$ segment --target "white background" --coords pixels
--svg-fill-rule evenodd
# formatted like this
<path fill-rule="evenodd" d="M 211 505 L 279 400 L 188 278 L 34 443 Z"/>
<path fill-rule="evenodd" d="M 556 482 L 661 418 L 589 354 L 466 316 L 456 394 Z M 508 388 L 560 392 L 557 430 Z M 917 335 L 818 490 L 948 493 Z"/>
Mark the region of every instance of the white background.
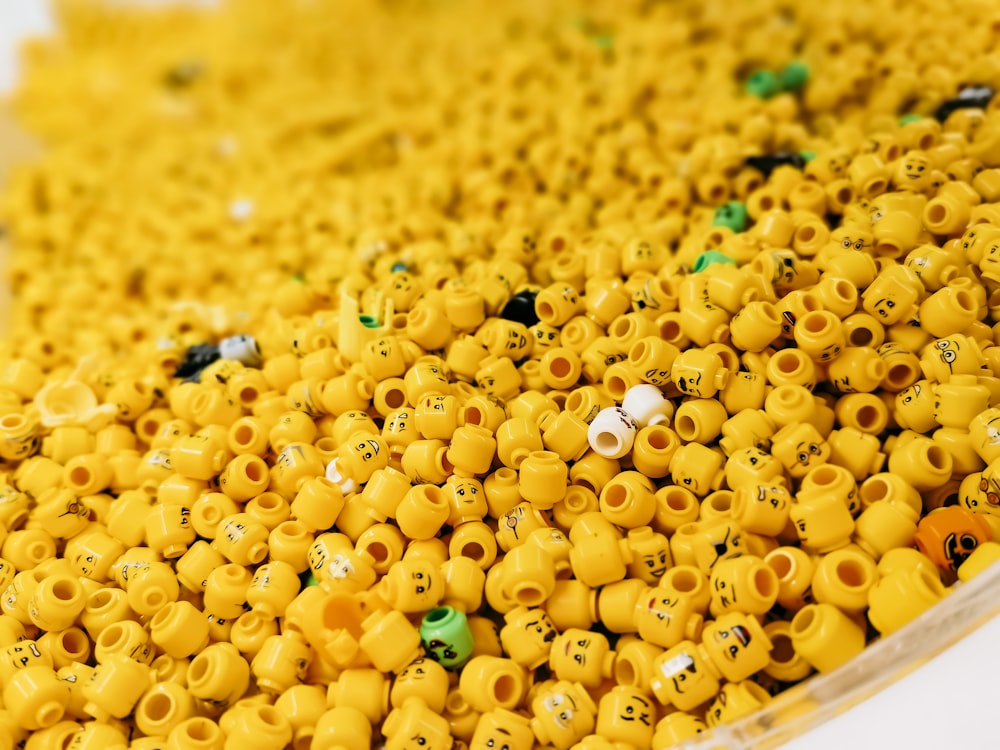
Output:
<path fill-rule="evenodd" d="M 1000 618 L 996 618 L 961 642 L 887 690 L 798 740 L 785 746 L 786 750 L 864 750 L 868 748 L 994 750 L 1000 747 Z M 7 94 L 16 79 L 16 42 L 21 36 L 43 33 L 51 24 L 45 0 L 0 0 L 0 98 Z"/>

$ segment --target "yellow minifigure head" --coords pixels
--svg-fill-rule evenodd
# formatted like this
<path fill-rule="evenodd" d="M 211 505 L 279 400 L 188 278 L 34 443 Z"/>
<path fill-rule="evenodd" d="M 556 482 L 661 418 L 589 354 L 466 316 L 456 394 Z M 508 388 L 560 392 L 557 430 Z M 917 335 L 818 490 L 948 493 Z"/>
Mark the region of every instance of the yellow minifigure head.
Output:
<path fill-rule="evenodd" d="M 664 704 L 671 704 L 680 710 L 685 711 L 695 708 L 715 696 L 720 688 L 719 679 L 703 653 L 694 642 L 686 640 L 668 650 L 655 659 L 651 687 L 655 696 Z"/>
<path fill-rule="evenodd" d="M 614 657 L 607 638 L 601 634 L 571 627 L 553 640 L 548 663 L 558 679 L 577 682 L 587 687 L 596 687 L 604 679 L 610 675 Z"/>
<path fill-rule="evenodd" d="M 893 178 L 894 185 L 898 190 L 922 193 L 930 189 L 931 185 L 932 166 L 930 161 L 922 151 L 910 151 L 899 160 Z"/>

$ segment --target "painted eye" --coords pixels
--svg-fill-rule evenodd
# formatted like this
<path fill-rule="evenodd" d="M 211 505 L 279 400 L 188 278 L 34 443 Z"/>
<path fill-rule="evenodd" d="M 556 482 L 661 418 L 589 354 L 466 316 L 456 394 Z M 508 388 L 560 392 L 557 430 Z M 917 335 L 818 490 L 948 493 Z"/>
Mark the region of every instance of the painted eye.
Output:
<path fill-rule="evenodd" d="M 956 361 L 957 355 L 955 351 L 950 349 L 942 351 L 941 357 L 946 363 L 950 364 Z"/>

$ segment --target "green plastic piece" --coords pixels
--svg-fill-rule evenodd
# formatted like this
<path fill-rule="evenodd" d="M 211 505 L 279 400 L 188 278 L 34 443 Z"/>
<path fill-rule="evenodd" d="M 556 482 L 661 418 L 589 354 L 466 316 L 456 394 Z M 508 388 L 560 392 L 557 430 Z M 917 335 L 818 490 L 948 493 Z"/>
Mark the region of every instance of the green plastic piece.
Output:
<path fill-rule="evenodd" d="M 717 209 L 712 221 L 712 226 L 718 226 L 727 227 L 735 233 L 741 232 L 745 229 L 748 217 L 746 207 L 741 203 L 737 201 L 730 201 Z"/>
<path fill-rule="evenodd" d="M 735 260 L 716 250 L 710 250 L 702 253 L 696 260 L 692 269 L 694 273 L 699 273 L 714 264 L 718 264 L 737 265 Z"/>
<path fill-rule="evenodd" d="M 310 571 L 305 579 L 304 586 L 308 588 L 309 587 L 317 586 L 318 582 L 315 576 L 314 572 Z"/>
<path fill-rule="evenodd" d="M 379 321 L 375 317 L 368 315 L 359 315 L 359 322 L 365 327 L 370 329 L 379 328 L 380 326 Z"/>
<path fill-rule="evenodd" d="M 597 47 L 603 51 L 608 51 L 612 49 L 614 45 L 613 36 L 606 34 L 598 34 L 593 37 L 593 41 Z"/>
<path fill-rule="evenodd" d="M 920 121 L 925 118 L 921 115 L 913 113 L 901 116 L 899 120 L 899 125 L 904 126 L 910 123 Z"/>
<path fill-rule="evenodd" d="M 815 151 L 808 150 L 804 150 L 799 152 L 799 154 L 806 163 L 810 162 L 815 159 L 817 155 Z"/>
<path fill-rule="evenodd" d="M 746 90 L 748 94 L 762 99 L 767 99 L 772 97 L 781 91 L 782 87 L 779 78 L 773 72 L 765 70 L 758 70 L 751 74 L 746 83 Z"/>
<path fill-rule="evenodd" d="M 793 91 L 798 89 L 805 85 L 809 78 L 809 68 L 804 62 L 798 61 L 793 61 L 786 66 L 781 72 L 779 77 L 781 88 L 786 91 Z"/>
<path fill-rule="evenodd" d="M 430 657 L 446 668 L 451 669 L 462 666 L 471 657 L 474 646 L 474 639 L 465 614 L 451 607 L 440 607 L 432 610 L 425 615 L 420 627 L 421 639 Z"/>

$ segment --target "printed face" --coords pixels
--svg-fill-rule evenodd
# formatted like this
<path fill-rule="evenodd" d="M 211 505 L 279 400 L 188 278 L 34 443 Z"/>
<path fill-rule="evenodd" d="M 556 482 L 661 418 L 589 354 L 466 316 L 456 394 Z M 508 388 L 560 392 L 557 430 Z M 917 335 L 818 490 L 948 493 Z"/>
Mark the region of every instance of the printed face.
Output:
<path fill-rule="evenodd" d="M 477 505 L 483 497 L 483 489 L 481 484 L 475 479 L 454 476 L 450 479 L 449 483 L 457 505 Z"/>
<path fill-rule="evenodd" d="M 349 445 L 343 454 L 344 461 L 342 465 L 351 477 L 360 482 L 365 481 L 378 469 L 383 468 L 388 464 L 388 448 L 382 440 L 364 433 L 356 434 L 352 437 Z"/>
<path fill-rule="evenodd" d="M 422 657 L 413 661 L 402 670 L 396 677 L 396 681 L 412 681 L 419 682 L 425 680 L 427 676 L 427 671 L 425 667 L 425 661 Z"/>
<path fill-rule="evenodd" d="M 740 556 L 746 552 L 740 527 L 733 523 L 722 523 L 710 528 L 705 532 L 705 541 L 710 550 L 709 559 L 711 569 L 719 561 Z"/>
<path fill-rule="evenodd" d="M 683 696 L 688 694 L 699 693 L 707 688 L 712 680 L 694 649 L 682 649 L 661 664 L 660 671 L 667 680 L 675 695 Z"/>
<path fill-rule="evenodd" d="M 557 633 L 555 628 L 548 616 L 543 610 L 532 610 L 532 616 L 523 626 L 525 634 L 529 639 L 539 644 L 549 644 L 556 639 Z"/>
<path fill-rule="evenodd" d="M 665 548 L 653 553 L 642 555 L 640 559 L 649 577 L 654 581 L 658 581 L 666 571 L 668 566 L 668 553 Z"/>
<path fill-rule="evenodd" d="M 392 412 L 385 421 L 382 432 L 382 436 L 389 445 L 401 445 L 417 439 L 418 435 L 412 421 L 413 413 L 412 409 L 399 409 Z"/>
<path fill-rule="evenodd" d="M 661 645 L 673 645 L 682 638 L 684 629 L 692 610 L 690 602 L 682 600 L 681 596 L 671 593 L 666 593 L 654 587 L 647 590 L 642 607 L 637 610 L 636 622 L 641 636 L 648 641 Z"/>
<path fill-rule="evenodd" d="M 798 465 L 803 469 L 807 469 L 816 464 L 824 462 L 826 459 L 828 451 L 824 451 L 824 444 L 810 441 L 801 441 L 796 446 L 795 459 Z"/>
<path fill-rule="evenodd" d="M 499 525 L 501 530 L 505 529 L 509 530 L 516 540 L 520 541 L 518 527 L 524 519 L 526 510 L 525 506 L 522 502 L 502 515 L 499 520 Z"/>
<path fill-rule="evenodd" d="M 552 720 L 558 727 L 565 730 L 571 728 L 574 722 L 574 718 L 579 711 L 577 703 L 573 696 L 567 693 L 559 692 L 555 692 L 544 698 L 543 703 L 545 710 L 549 712 Z"/>
<path fill-rule="evenodd" d="M 594 684 L 600 681 L 604 667 L 604 657 L 609 651 L 609 642 L 603 635 L 578 629 L 568 629 L 556 638 L 552 644 L 549 661 L 550 666 L 559 678 L 588 685 Z"/>
<path fill-rule="evenodd" d="M 293 410 L 302 412 L 312 417 L 319 417 L 322 413 L 322 409 L 319 405 L 319 393 L 314 391 L 311 385 L 308 381 L 302 381 L 289 388 L 288 395 L 288 403 Z"/>
<path fill-rule="evenodd" d="M 20 460 L 34 453 L 39 444 L 39 440 L 36 434 L 36 428 L 33 422 L 18 415 L 3 418 L 6 435 L 0 448 L 0 455 L 11 460 Z"/>
<path fill-rule="evenodd" d="M 749 630 L 742 625 L 736 625 L 727 629 L 718 629 L 712 632 L 712 637 L 720 648 L 720 653 L 728 660 L 735 663 L 739 660 L 741 654 L 750 646 L 752 638 Z"/>
<path fill-rule="evenodd" d="M 545 323 L 540 322 L 528 328 L 532 344 L 532 353 L 537 355 L 551 348 L 559 346 L 560 342 L 560 334 L 559 330 Z"/>
<path fill-rule="evenodd" d="M 651 726 L 651 705 L 649 701 L 637 693 L 633 693 L 623 698 L 623 702 L 619 709 L 620 711 L 618 715 L 621 720 L 628 722 L 636 722 L 647 726 Z"/>
<path fill-rule="evenodd" d="M 855 227 L 844 228 L 834 235 L 834 240 L 843 250 L 854 250 L 863 252 L 868 251 L 872 248 L 873 240 L 873 236 L 871 232 Z"/>
<path fill-rule="evenodd" d="M 758 485 L 755 497 L 755 501 L 780 512 L 788 508 L 790 504 L 790 494 L 786 488 L 778 486 L 772 486 Z"/>
<path fill-rule="evenodd" d="M 528 355 L 529 345 L 533 343 L 529 337 L 528 329 L 522 324 L 512 321 L 504 320 L 496 325 L 494 343 L 489 347 L 492 353 L 508 357 L 516 361 Z"/>
<path fill-rule="evenodd" d="M 74 569 L 82 575 L 85 576 L 89 576 L 93 574 L 95 570 L 95 556 L 91 553 L 79 553 L 74 558 Z"/>
<path fill-rule="evenodd" d="M 985 273 L 989 273 L 995 276 L 998 272 L 998 267 L 1000 267 L 1000 239 L 991 239 L 985 246 L 982 257 L 979 264 L 980 270 Z"/>
<path fill-rule="evenodd" d="M 687 395 L 696 396 L 700 396 L 701 387 L 701 383 L 703 376 L 702 370 L 692 367 L 677 367 L 676 364 L 672 371 L 672 375 L 674 382 L 679 390 Z"/>
<path fill-rule="evenodd" d="M 929 160 L 921 152 L 911 151 L 902 158 L 895 173 L 895 184 L 899 189 L 917 192 L 922 192 L 930 187 L 932 170 Z"/>
<path fill-rule="evenodd" d="M 945 338 L 935 341 L 934 346 L 941 361 L 948 367 L 949 371 L 953 371 L 953 365 L 958 360 L 962 347 L 958 340 Z"/>

